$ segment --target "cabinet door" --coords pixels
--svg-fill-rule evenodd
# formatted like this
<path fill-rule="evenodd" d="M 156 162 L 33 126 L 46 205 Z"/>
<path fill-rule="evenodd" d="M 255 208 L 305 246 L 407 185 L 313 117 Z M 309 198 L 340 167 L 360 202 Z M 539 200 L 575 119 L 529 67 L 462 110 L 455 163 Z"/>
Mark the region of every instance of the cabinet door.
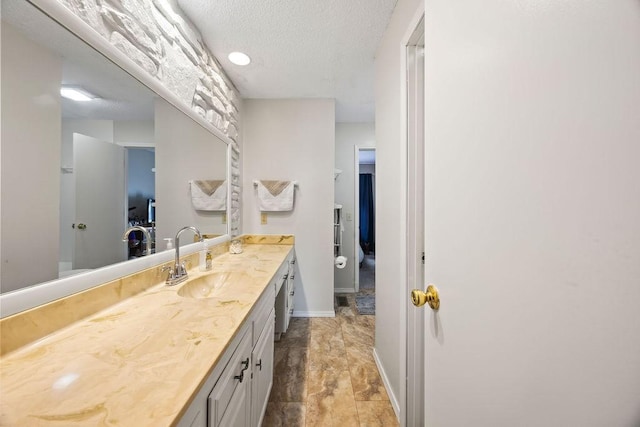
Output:
<path fill-rule="evenodd" d="M 224 427 L 246 427 L 250 425 L 250 396 L 249 389 L 250 381 L 242 381 L 236 388 L 223 417 L 220 422 L 219 426 Z"/>
<path fill-rule="evenodd" d="M 233 420 L 245 420 L 244 424 L 237 425 L 249 426 L 249 421 L 251 372 L 251 334 L 246 327 L 243 337 L 234 353 L 209 396 L 209 427 L 223 426 L 225 427 L 237 424 L 228 424 Z M 245 410 L 247 414 L 242 415 Z"/>
<path fill-rule="evenodd" d="M 266 408 L 273 381 L 274 343 L 274 311 L 272 310 L 267 323 L 252 353 L 252 367 L 253 371 L 252 378 L 252 411 L 251 427 L 260 427 Z"/>

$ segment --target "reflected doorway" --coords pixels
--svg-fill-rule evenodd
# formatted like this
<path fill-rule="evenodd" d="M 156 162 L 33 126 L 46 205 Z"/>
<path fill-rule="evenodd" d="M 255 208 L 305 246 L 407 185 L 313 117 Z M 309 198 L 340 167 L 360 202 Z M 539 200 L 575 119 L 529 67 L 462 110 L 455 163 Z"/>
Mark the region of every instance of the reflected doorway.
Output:
<path fill-rule="evenodd" d="M 156 216 L 155 201 L 155 147 L 127 147 L 127 207 L 128 221 L 126 226 L 140 226 L 146 228 L 152 238 L 151 247 L 153 253 L 155 249 L 155 220 Z M 146 255 L 146 238 L 141 231 L 136 230 L 129 233 L 128 250 L 128 259 L 132 259 Z"/>
<path fill-rule="evenodd" d="M 372 304 L 375 299 L 375 221 L 376 209 L 375 190 L 376 182 L 375 178 L 376 158 L 375 148 L 362 148 L 356 147 L 355 182 L 354 202 L 356 223 L 355 243 L 356 253 L 354 259 L 358 259 L 358 266 L 355 270 L 355 280 L 356 300 L 367 301 L 371 300 Z"/>

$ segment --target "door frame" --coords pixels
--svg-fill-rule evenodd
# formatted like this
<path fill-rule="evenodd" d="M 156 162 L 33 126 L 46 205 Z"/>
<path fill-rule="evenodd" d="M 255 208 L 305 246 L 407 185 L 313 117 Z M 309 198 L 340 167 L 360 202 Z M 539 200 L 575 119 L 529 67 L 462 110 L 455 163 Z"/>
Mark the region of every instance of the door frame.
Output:
<path fill-rule="evenodd" d="M 425 425 L 426 416 L 423 403 L 425 394 L 424 373 L 425 356 L 424 351 L 424 329 L 425 309 L 417 309 L 411 304 L 409 296 L 412 289 L 424 287 L 424 268 L 422 257 L 424 250 L 424 125 L 425 119 L 424 98 L 424 61 L 414 61 L 420 54 L 424 59 L 424 25 L 425 11 L 421 7 L 414 15 L 401 41 L 401 124 L 403 156 L 406 162 L 406 172 L 403 198 L 405 210 L 406 248 L 404 302 L 401 306 L 401 336 L 405 341 L 401 347 L 404 351 L 401 355 L 401 378 L 406 378 L 406 387 L 401 389 L 403 406 L 400 412 L 400 424 L 404 426 Z M 416 93 L 423 96 L 414 97 L 410 93 Z"/>
<path fill-rule="evenodd" d="M 353 254 L 354 272 L 354 287 L 355 293 L 359 292 L 359 249 L 360 245 L 359 241 L 360 229 L 360 222 L 359 185 L 360 166 L 359 155 L 361 151 L 376 151 L 376 147 L 361 147 L 356 145 L 354 148 L 354 237 L 354 250 Z"/>

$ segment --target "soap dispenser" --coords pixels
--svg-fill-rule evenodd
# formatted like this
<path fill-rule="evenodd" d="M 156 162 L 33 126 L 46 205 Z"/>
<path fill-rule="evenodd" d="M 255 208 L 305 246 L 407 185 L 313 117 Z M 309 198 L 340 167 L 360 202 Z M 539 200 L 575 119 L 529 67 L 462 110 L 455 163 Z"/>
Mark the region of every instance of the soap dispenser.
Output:
<path fill-rule="evenodd" d="M 199 261 L 199 266 L 201 271 L 207 271 L 211 270 L 212 266 L 212 254 L 210 249 L 206 240 L 203 243 L 203 248 L 200 252 Z"/>
<path fill-rule="evenodd" d="M 166 250 L 174 249 L 173 248 L 173 238 L 166 238 L 162 239 L 166 242 Z"/>

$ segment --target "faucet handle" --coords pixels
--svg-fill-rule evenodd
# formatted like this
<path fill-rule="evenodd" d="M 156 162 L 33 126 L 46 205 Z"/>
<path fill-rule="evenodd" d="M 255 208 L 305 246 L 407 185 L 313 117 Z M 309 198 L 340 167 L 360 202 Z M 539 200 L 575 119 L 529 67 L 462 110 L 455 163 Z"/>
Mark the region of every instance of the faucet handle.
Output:
<path fill-rule="evenodd" d="M 188 275 L 187 274 L 185 264 L 184 262 L 179 265 L 179 271 L 175 274 L 179 277 Z"/>
<path fill-rule="evenodd" d="M 172 280 L 175 278 L 175 274 L 174 269 L 172 266 L 166 265 L 161 268 L 161 272 L 169 271 L 168 272 L 168 273 L 166 281 L 167 285 Z"/>

